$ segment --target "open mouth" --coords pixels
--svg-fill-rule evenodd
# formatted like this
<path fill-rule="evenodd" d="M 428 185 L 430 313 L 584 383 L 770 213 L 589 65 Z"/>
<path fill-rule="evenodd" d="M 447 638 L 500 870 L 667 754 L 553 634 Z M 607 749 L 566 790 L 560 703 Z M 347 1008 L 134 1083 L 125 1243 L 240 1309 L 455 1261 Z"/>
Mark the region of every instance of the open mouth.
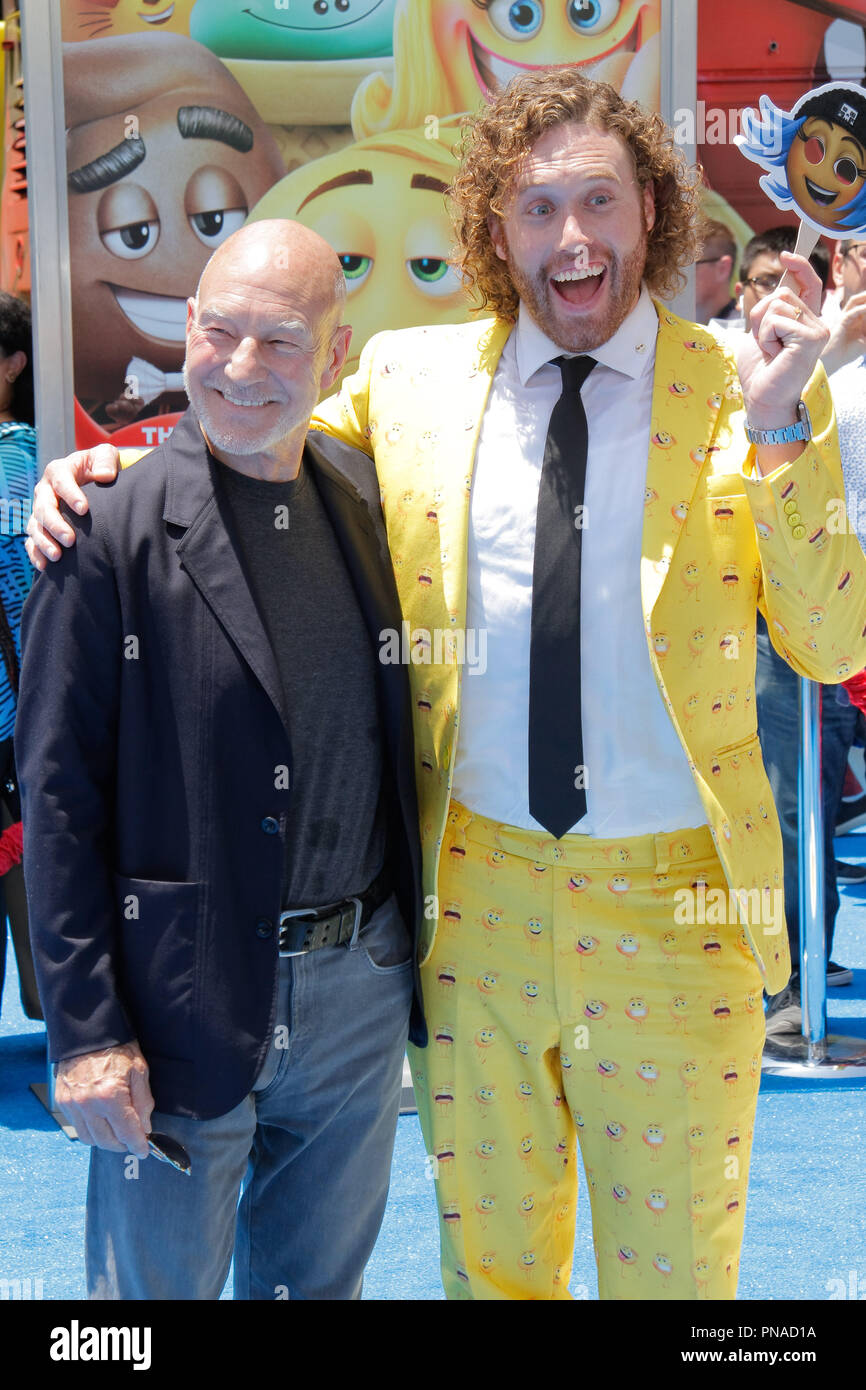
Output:
<path fill-rule="evenodd" d="M 639 47 L 640 33 L 640 16 L 631 29 L 619 43 L 586 63 L 566 64 L 523 64 L 510 61 L 494 53 L 479 42 L 467 26 L 467 43 L 470 62 L 481 90 L 485 96 L 492 95 L 500 85 L 504 87 L 517 73 L 542 67 L 568 66 L 580 68 L 582 74 L 598 81 L 612 80 L 614 74 L 605 70 L 611 66 L 610 60 L 615 55 L 635 53 Z"/>
<path fill-rule="evenodd" d="M 808 178 L 804 176 L 804 180 L 806 188 L 813 200 L 821 206 L 830 206 L 838 198 L 838 193 L 829 191 L 820 187 Z"/>
<path fill-rule="evenodd" d="M 607 278 L 607 269 L 602 264 L 576 269 L 568 269 L 557 272 L 550 277 L 550 282 L 558 298 L 571 307 L 579 309 L 592 308 L 601 295 L 602 288 Z"/>
<path fill-rule="evenodd" d="M 185 342 L 187 307 L 187 299 L 164 296 L 132 290 L 113 284 L 108 284 L 122 312 L 139 331 L 150 337 L 172 342 Z"/>
<path fill-rule="evenodd" d="M 175 6 L 173 2 L 166 9 L 154 14 L 137 13 L 137 18 L 151 25 L 160 25 L 169 21 L 173 17 Z"/>

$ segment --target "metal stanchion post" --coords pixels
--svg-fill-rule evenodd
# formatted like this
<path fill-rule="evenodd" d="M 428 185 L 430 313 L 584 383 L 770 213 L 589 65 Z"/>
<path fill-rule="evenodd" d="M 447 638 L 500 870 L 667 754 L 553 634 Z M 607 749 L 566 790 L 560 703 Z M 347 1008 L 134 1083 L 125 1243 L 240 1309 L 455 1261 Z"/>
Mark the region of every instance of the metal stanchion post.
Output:
<path fill-rule="evenodd" d="M 826 969 L 824 827 L 821 763 L 821 708 L 822 694 L 821 685 L 801 677 L 799 684 L 798 855 L 800 928 L 800 988 L 802 1012 L 802 1035 L 776 1036 L 765 1044 L 764 1071 L 811 1076 L 862 1080 L 866 1066 L 866 1044 L 862 1038 L 826 1034 Z"/>
<path fill-rule="evenodd" d="M 799 969 L 802 1012 L 802 1034 L 807 1044 L 808 1062 L 819 1062 L 826 1054 L 826 962 L 824 822 L 822 784 L 822 688 L 817 683 L 801 678 L 799 682 L 799 722 L 800 752 L 798 772 L 798 800 L 800 939 Z"/>

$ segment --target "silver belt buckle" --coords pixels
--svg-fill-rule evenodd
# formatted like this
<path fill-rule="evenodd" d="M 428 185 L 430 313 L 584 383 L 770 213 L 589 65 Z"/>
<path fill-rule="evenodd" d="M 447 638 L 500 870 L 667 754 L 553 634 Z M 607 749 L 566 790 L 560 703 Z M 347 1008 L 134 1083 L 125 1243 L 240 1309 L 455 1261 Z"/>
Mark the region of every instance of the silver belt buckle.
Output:
<path fill-rule="evenodd" d="M 308 916 L 311 912 L 315 912 L 317 909 L 299 909 L 282 911 L 279 916 L 278 929 L 282 927 L 283 923 L 289 919 L 301 916 Z M 299 950 L 291 951 L 279 949 L 278 953 L 281 958 L 293 957 L 308 953 L 310 948 L 303 948 Z"/>
<path fill-rule="evenodd" d="M 283 923 L 289 919 L 307 915 L 318 912 L 327 915 L 325 909 L 319 908 L 306 908 L 281 911 L 278 922 L 278 928 L 282 927 Z M 359 929 L 363 907 L 360 898 L 353 896 L 342 901 L 354 904 L 355 912 L 352 931 L 352 940 Z M 310 946 L 299 950 L 289 951 L 280 949 L 278 953 L 281 958 L 288 958 L 310 953 Z M 335 909 L 338 904 L 332 905 Z"/>

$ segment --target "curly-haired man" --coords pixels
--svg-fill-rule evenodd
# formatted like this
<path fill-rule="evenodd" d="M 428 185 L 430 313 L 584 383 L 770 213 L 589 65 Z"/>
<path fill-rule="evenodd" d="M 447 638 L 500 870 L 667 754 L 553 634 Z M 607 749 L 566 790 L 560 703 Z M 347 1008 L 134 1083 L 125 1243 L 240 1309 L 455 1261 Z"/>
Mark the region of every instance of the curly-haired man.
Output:
<path fill-rule="evenodd" d="M 567 1299 L 577 1194 L 575 1139 L 587 1173 L 602 1298 L 729 1298 L 735 1295 L 763 1034 L 761 979 L 778 991 L 788 976 L 779 828 L 757 741 L 754 706 L 755 614 L 762 607 L 778 649 L 798 672 L 834 682 L 866 660 L 862 622 L 866 561 L 854 536 L 826 534 L 827 499 L 843 495 L 831 402 L 818 360 L 827 335 L 817 316 L 820 285 L 805 259 L 785 255 L 790 282 L 757 306 L 738 367 L 706 331 L 671 314 L 660 301 L 697 253 L 695 185 L 660 117 L 566 68 L 520 75 L 471 122 L 454 195 L 459 265 L 491 316 L 471 325 L 377 334 L 339 397 L 318 409 L 319 424 L 375 457 L 405 625 L 401 654 L 411 665 L 427 917 L 420 947 L 430 1045 L 412 1052 L 417 1098 L 440 1206 L 444 1287 L 451 1298 Z M 59 490 L 74 498 L 68 471 L 54 470 Z M 42 522 L 62 528 L 44 496 Z M 383 633 L 383 660 L 401 645 Z"/>

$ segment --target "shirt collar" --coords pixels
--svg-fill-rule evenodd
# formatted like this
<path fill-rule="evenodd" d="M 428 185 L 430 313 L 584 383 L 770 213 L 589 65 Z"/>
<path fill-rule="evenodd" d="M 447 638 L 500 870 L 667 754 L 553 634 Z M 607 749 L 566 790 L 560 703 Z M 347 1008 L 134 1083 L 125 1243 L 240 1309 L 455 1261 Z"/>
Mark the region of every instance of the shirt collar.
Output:
<path fill-rule="evenodd" d="M 657 312 L 647 289 L 643 284 L 637 304 L 610 339 L 589 354 L 602 364 L 635 379 L 647 372 L 653 363 L 658 326 Z M 522 386 L 543 366 L 562 353 L 561 349 L 549 339 L 531 317 L 525 305 L 521 302 L 516 326 L 513 337 L 518 375 Z"/>

